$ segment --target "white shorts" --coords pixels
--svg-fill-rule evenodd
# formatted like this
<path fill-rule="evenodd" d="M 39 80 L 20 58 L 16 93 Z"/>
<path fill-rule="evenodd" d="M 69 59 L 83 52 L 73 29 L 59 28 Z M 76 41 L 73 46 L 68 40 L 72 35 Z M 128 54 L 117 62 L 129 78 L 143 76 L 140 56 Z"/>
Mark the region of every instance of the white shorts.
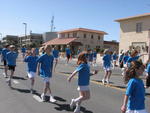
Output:
<path fill-rule="evenodd" d="M 43 79 L 44 83 L 50 82 L 50 77 L 44 77 Z"/>
<path fill-rule="evenodd" d="M 116 60 L 113 60 L 114 63 Z"/>
<path fill-rule="evenodd" d="M 145 109 L 143 110 L 127 110 L 126 113 L 148 113 Z"/>
<path fill-rule="evenodd" d="M 104 70 L 107 71 L 111 71 L 112 69 L 112 67 L 104 67 Z"/>
<path fill-rule="evenodd" d="M 90 91 L 89 86 L 78 86 L 77 90 L 80 91 L 89 91 L 89 89 Z"/>
<path fill-rule="evenodd" d="M 35 72 L 27 72 L 29 78 L 34 78 L 36 74 Z"/>
<path fill-rule="evenodd" d="M 97 58 L 95 57 L 93 57 L 93 59 L 95 62 Z"/>

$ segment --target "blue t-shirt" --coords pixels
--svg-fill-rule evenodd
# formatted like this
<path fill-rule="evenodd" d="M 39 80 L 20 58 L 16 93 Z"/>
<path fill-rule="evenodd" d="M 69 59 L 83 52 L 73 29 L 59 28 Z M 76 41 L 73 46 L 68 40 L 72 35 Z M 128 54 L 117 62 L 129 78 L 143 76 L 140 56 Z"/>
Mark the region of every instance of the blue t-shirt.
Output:
<path fill-rule="evenodd" d="M 84 63 L 82 64 L 80 64 L 76 69 L 76 70 L 78 73 L 78 85 L 81 86 L 85 86 L 89 85 L 90 77 L 90 68 L 88 64 Z"/>
<path fill-rule="evenodd" d="M 10 52 L 7 53 L 6 56 L 7 65 L 14 66 L 16 66 L 16 61 L 18 54 L 15 52 L 10 51 Z"/>
<path fill-rule="evenodd" d="M 112 61 L 111 55 L 107 54 L 106 53 L 103 57 L 103 65 L 106 69 L 106 67 L 110 67 L 111 65 L 111 59 Z"/>
<path fill-rule="evenodd" d="M 54 58 L 58 58 L 59 56 L 59 51 L 54 49 L 52 52 Z"/>
<path fill-rule="evenodd" d="M 129 59 L 129 56 L 124 56 L 123 59 L 123 63 L 126 64 L 128 59 Z"/>
<path fill-rule="evenodd" d="M 145 90 L 144 85 L 142 80 L 135 78 L 133 78 L 129 80 L 126 92 L 126 95 L 129 96 L 127 105 L 127 109 L 132 110 L 140 110 L 145 109 L 145 101 L 144 103 L 145 99 Z"/>
<path fill-rule="evenodd" d="M 35 49 L 36 55 L 39 55 L 39 49 L 37 48 Z"/>
<path fill-rule="evenodd" d="M 3 60 L 6 60 L 6 54 L 10 51 L 6 48 L 3 48 L 2 51 L 2 56 Z"/>
<path fill-rule="evenodd" d="M 81 52 L 81 50 L 78 50 L 77 53 L 78 56 Z"/>
<path fill-rule="evenodd" d="M 93 53 L 89 53 L 88 59 L 90 60 L 88 61 L 93 61 Z"/>
<path fill-rule="evenodd" d="M 97 52 L 93 52 L 93 57 L 96 58 L 97 58 Z"/>
<path fill-rule="evenodd" d="M 127 64 L 129 68 L 131 63 L 133 61 L 134 61 L 138 60 L 140 56 L 137 56 L 133 57 L 129 57 L 127 61 Z"/>
<path fill-rule="evenodd" d="M 28 72 L 36 72 L 37 66 L 37 61 L 38 57 L 36 56 L 27 56 L 26 58 L 25 56 L 24 62 L 27 62 L 28 70 Z"/>
<path fill-rule="evenodd" d="M 42 54 L 37 60 L 37 62 L 41 63 L 40 70 L 40 76 L 43 77 L 52 77 L 53 66 L 53 62 L 54 58 L 52 55 Z"/>
<path fill-rule="evenodd" d="M 149 62 L 146 68 L 146 71 L 150 77 L 150 64 Z"/>
<path fill-rule="evenodd" d="M 68 48 L 66 48 L 66 55 L 70 55 L 71 54 L 71 50 Z"/>
<path fill-rule="evenodd" d="M 26 51 L 26 48 L 22 48 L 21 51 L 23 53 L 27 52 Z"/>
<path fill-rule="evenodd" d="M 113 54 L 112 56 L 113 60 L 117 60 L 117 56 L 118 58 L 117 54 Z"/>
<path fill-rule="evenodd" d="M 121 54 L 119 58 L 119 62 L 121 62 L 124 56 L 124 54 Z"/>

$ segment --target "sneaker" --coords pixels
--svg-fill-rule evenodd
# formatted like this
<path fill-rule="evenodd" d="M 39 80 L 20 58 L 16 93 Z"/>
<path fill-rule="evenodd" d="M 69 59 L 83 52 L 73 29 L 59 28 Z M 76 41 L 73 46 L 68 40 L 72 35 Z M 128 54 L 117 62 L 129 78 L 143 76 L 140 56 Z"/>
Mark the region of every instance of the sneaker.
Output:
<path fill-rule="evenodd" d="M 57 100 L 53 98 L 55 97 L 51 96 L 50 95 L 50 100 L 48 100 L 52 103 L 55 103 Z"/>
<path fill-rule="evenodd" d="M 70 105 L 70 107 L 72 110 L 75 105 L 75 103 L 74 99 L 72 99 Z"/>
<path fill-rule="evenodd" d="M 43 101 L 44 103 L 45 99 L 45 96 L 43 92 L 41 95 L 42 102 Z"/>
<path fill-rule="evenodd" d="M 5 82 L 7 82 L 9 87 L 11 87 L 11 80 L 9 79 Z"/>
<path fill-rule="evenodd" d="M 3 72 L 4 78 L 7 78 L 7 75 L 4 73 Z"/>
<path fill-rule="evenodd" d="M 110 83 L 108 79 L 106 81 L 108 85 Z"/>
<path fill-rule="evenodd" d="M 102 83 L 105 84 L 105 80 L 103 79 L 102 78 Z"/>
<path fill-rule="evenodd" d="M 30 89 L 30 93 L 33 94 L 34 94 L 34 90 L 32 89 Z"/>
<path fill-rule="evenodd" d="M 80 106 L 77 105 L 74 111 L 74 113 L 80 113 Z"/>

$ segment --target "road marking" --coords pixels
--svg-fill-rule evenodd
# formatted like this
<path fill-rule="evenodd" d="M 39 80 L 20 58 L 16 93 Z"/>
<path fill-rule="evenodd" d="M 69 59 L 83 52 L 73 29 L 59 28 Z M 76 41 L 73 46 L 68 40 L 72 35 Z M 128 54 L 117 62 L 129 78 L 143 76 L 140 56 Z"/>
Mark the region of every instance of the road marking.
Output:
<path fill-rule="evenodd" d="M 19 81 L 15 80 L 13 80 L 14 85 L 15 84 L 19 84 Z"/>
<path fill-rule="evenodd" d="M 38 96 L 37 95 L 33 95 L 33 97 L 36 101 L 41 102 L 42 102 L 41 98 Z"/>

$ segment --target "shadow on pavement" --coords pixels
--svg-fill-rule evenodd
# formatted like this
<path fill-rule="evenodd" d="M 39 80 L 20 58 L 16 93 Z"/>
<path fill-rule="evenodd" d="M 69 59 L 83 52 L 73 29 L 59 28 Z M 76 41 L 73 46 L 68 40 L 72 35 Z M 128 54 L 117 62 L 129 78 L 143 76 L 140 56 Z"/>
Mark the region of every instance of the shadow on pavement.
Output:
<path fill-rule="evenodd" d="M 70 111 L 70 112 L 74 110 L 70 109 L 70 105 L 68 104 L 62 104 L 56 103 L 54 104 L 58 106 L 53 108 L 57 109 L 55 110 L 62 111 Z M 94 113 L 91 111 L 85 109 L 87 108 L 81 107 L 81 108 L 81 112 L 86 113 Z"/>
<path fill-rule="evenodd" d="M 102 81 L 100 80 L 91 80 L 99 83 L 102 83 Z M 113 82 L 109 82 L 111 84 L 115 84 Z"/>
<path fill-rule="evenodd" d="M 70 72 L 61 72 L 59 73 L 68 74 L 73 74 Z"/>
<path fill-rule="evenodd" d="M 30 93 L 30 90 L 28 89 L 21 89 L 12 87 L 12 88 L 10 89 L 15 90 L 21 93 Z"/>
<path fill-rule="evenodd" d="M 17 76 L 13 76 L 13 79 L 22 80 L 28 80 L 22 77 Z"/>

